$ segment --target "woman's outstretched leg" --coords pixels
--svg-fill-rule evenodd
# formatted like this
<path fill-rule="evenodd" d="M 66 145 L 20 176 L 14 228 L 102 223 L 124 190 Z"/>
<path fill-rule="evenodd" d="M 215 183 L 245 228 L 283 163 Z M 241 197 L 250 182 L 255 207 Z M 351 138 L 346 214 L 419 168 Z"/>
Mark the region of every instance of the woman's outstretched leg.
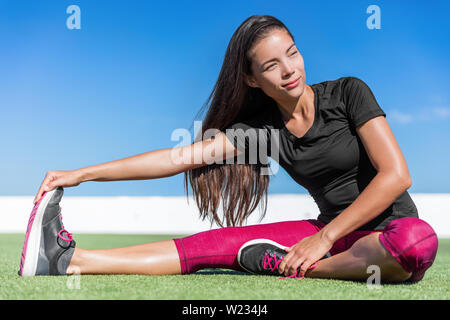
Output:
<path fill-rule="evenodd" d="M 148 275 L 181 274 L 180 262 L 177 250 L 173 240 L 157 241 L 149 243 L 119 248 L 105 249 L 86 249 L 76 248 L 66 272 L 68 274 L 80 273 L 81 274 L 139 274 Z"/>
<path fill-rule="evenodd" d="M 120 248 L 106 249 L 84 250 L 76 246 L 76 242 L 65 228 L 62 221 L 60 201 L 63 195 L 63 187 L 58 187 L 43 195 L 35 205 L 30 215 L 19 267 L 19 275 L 24 276 L 49 275 L 64 275 L 68 273 L 93 274 L 168 274 L 191 273 L 203 268 L 225 268 L 242 270 L 236 260 L 236 255 L 241 245 L 250 239 L 265 237 L 274 237 L 288 244 L 292 245 L 304 237 L 316 233 L 319 229 L 307 221 L 292 221 L 252 226 L 222 228 L 203 232 L 184 238 L 150 243 Z"/>

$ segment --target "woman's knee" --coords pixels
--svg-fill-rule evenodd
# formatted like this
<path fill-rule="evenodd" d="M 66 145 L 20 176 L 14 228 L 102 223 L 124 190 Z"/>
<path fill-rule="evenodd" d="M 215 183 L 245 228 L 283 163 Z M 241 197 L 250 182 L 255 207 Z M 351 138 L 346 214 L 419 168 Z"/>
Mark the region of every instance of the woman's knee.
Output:
<path fill-rule="evenodd" d="M 412 273 L 408 281 L 420 281 L 423 277 L 425 272 L 434 262 L 438 246 L 438 241 L 436 233 L 428 223 L 418 218 L 412 217 L 407 217 L 394 220 L 387 225 L 379 236 L 380 241 L 384 247 L 397 261 L 401 265 L 405 271 Z"/>
<path fill-rule="evenodd" d="M 401 265 L 394 259 L 390 253 L 386 251 L 380 243 L 379 238 L 381 232 L 375 232 L 358 239 L 349 249 L 350 254 L 358 261 L 360 261 L 362 267 L 367 268 L 370 266 L 377 266 L 380 271 L 380 279 L 383 283 L 402 282 L 408 279 L 413 273 L 405 271 Z"/>

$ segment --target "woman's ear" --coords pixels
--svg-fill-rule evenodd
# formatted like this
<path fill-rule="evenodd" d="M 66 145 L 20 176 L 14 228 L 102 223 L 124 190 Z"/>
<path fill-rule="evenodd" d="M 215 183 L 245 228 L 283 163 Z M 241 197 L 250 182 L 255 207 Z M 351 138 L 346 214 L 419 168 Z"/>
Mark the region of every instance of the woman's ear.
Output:
<path fill-rule="evenodd" d="M 245 74 L 244 76 L 244 80 L 248 86 L 255 88 L 258 88 L 259 86 L 256 81 L 253 77 L 254 76 L 250 76 Z"/>

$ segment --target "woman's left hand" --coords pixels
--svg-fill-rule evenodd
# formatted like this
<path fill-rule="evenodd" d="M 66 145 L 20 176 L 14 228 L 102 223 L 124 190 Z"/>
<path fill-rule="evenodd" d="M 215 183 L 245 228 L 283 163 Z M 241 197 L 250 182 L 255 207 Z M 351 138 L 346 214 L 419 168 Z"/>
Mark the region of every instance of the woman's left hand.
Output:
<path fill-rule="evenodd" d="M 284 250 L 288 252 L 281 262 L 278 269 L 280 273 L 290 276 L 296 273 L 299 266 L 301 267 L 296 277 L 303 277 L 310 266 L 327 254 L 332 247 L 333 243 L 325 239 L 320 232 L 304 238 L 296 244 Z"/>

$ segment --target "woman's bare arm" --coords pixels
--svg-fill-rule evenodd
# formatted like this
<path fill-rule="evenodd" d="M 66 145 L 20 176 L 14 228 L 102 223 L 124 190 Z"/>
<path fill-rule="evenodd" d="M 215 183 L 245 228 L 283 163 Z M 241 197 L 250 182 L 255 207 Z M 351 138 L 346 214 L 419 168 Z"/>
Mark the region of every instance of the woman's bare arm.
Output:
<path fill-rule="evenodd" d="M 225 160 L 241 153 L 233 145 L 226 137 L 224 133 L 220 132 L 213 138 L 194 143 L 187 146 L 155 150 L 125 158 L 96 165 L 83 168 L 76 170 L 80 175 L 82 182 L 89 181 L 107 181 L 130 180 L 138 180 L 153 179 L 173 176 L 180 173 L 216 162 Z"/>
<path fill-rule="evenodd" d="M 69 187 L 78 186 L 80 183 L 88 181 L 103 181 L 136 180 L 153 179 L 167 177 L 196 168 L 214 163 L 220 163 L 227 159 L 235 156 L 241 154 L 228 139 L 223 132 L 219 132 L 214 138 L 197 142 L 183 147 L 161 149 L 140 154 L 118 160 L 108 162 L 75 170 L 55 171 L 48 171 L 33 201 L 34 205 L 46 191 L 50 191 L 59 186 L 64 187 Z"/>

